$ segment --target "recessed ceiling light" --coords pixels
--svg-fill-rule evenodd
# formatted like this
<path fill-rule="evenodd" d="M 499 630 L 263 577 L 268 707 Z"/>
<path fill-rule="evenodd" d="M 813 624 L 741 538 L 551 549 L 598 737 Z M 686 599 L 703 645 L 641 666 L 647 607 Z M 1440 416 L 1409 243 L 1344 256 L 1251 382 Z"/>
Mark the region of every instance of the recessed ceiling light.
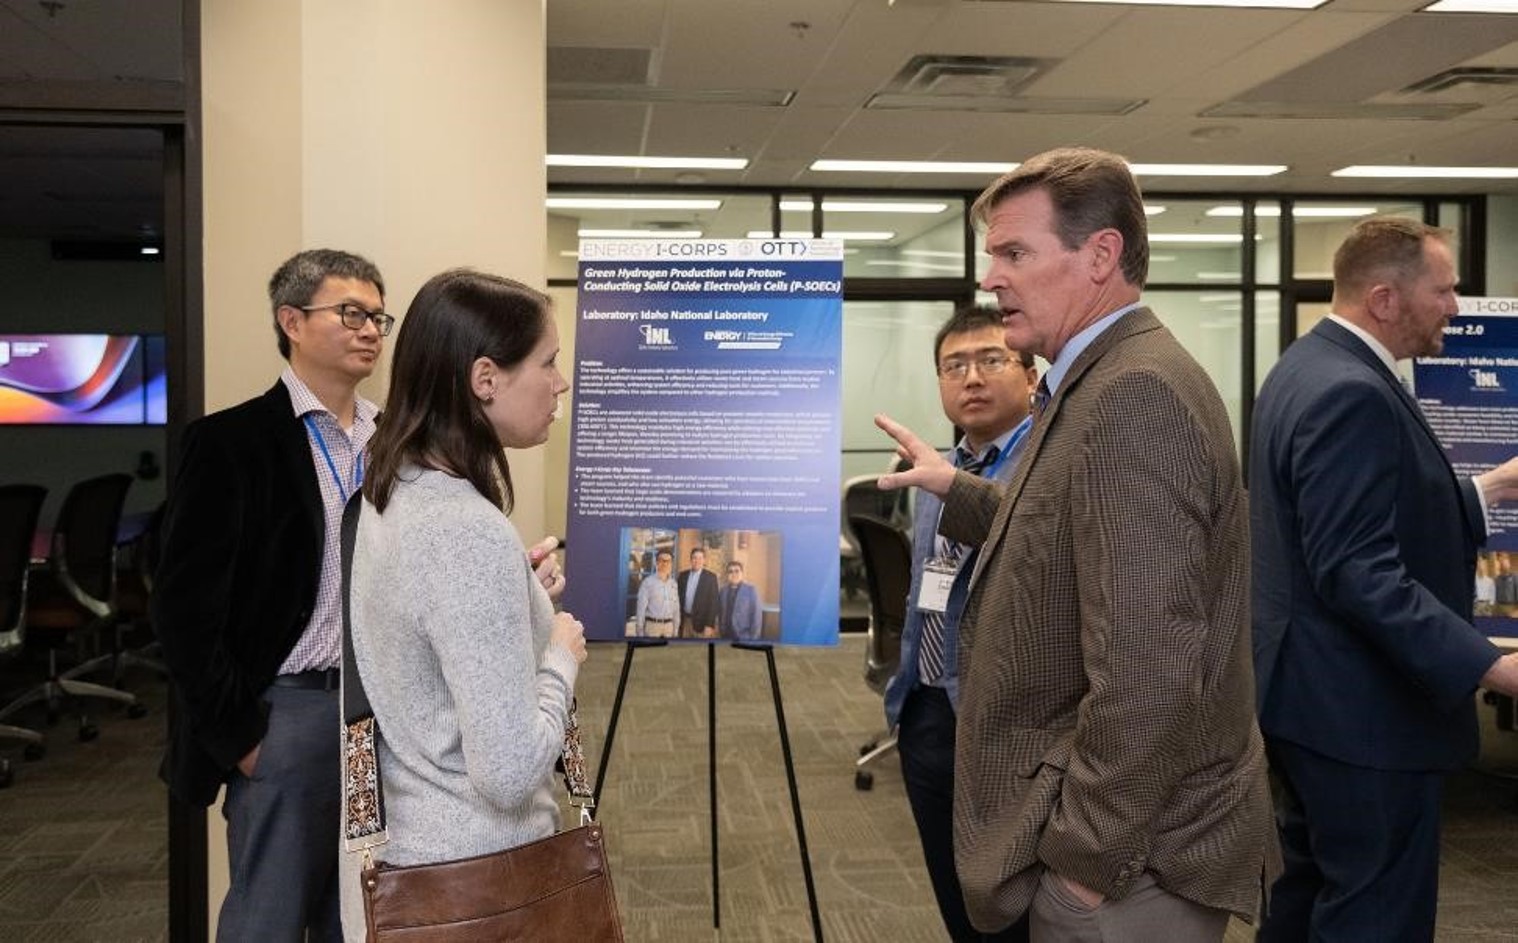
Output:
<path fill-rule="evenodd" d="M 1439 0 L 1422 9 L 1418 12 L 1478 13 L 1501 14 L 1518 14 L 1518 0 Z"/>
<path fill-rule="evenodd" d="M 1354 218 L 1373 215 L 1378 211 L 1375 207 L 1353 206 L 1295 206 L 1292 211 L 1293 216 L 1299 218 Z M 1243 207 L 1236 205 L 1220 205 L 1207 210 L 1205 215 L 1212 217 L 1243 217 Z M 1255 215 L 1261 218 L 1269 217 L 1274 218 L 1281 216 L 1281 208 L 1277 205 L 1256 206 Z"/>
<path fill-rule="evenodd" d="M 639 169 L 726 170 L 742 170 L 748 166 L 749 161 L 745 158 L 669 157 L 657 156 L 568 155 L 561 154 L 548 154 L 545 163 L 551 167 L 599 167 Z"/>
<path fill-rule="evenodd" d="M 923 173 L 953 173 L 998 175 L 1008 172 L 1018 165 L 1014 162 L 962 162 L 883 160 L 848 160 L 818 159 L 809 166 L 812 171 L 836 172 Z"/>
<path fill-rule="evenodd" d="M 1450 178 L 1501 179 L 1518 178 L 1518 167 L 1473 167 L 1393 165 L 1352 165 L 1333 171 L 1331 175 L 1337 177 L 1412 178 Z"/>
<path fill-rule="evenodd" d="M 1226 244 L 1242 242 L 1242 234 L 1235 233 L 1202 234 L 1196 233 L 1150 233 L 1147 240 L 1152 244 L 1158 243 L 1169 244 Z"/>
<path fill-rule="evenodd" d="M 916 249 L 910 248 L 900 250 L 900 254 L 906 256 L 916 256 L 928 258 L 940 258 L 963 259 L 965 253 L 948 250 Z"/>
<path fill-rule="evenodd" d="M 812 171 L 900 173 L 955 173 L 999 175 L 1017 168 L 1018 163 L 867 160 L 828 160 L 816 160 L 809 166 Z M 1269 176 L 1281 173 L 1289 168 L 1285 165 L 1187 164 L 1137 163 L 1128 165 L 1135 175 L 1165 176 Z"/>
<path fill-rule="evenodd" d="M 822 209 L 826 212 L 833 212 L 935 214 L 945 211 L 948 207 L 948 203 L 938 202 L 873 202 L 824 200 Z M 781 210 L 791 212 L 810 212 L 813 205 L 810 200 L 781 200 Z"/>
<path fill-rule="evenodd" d="M 155 256 L 161 254 L 161 249 L 154 246 L 144 246 L 140 248 L 140 254 L 144 256 Z"/>
<path fill-rule="evenodd" d="M 1161 214 L 1167 211 L 1168 207 L 1161 205 L 1144 204 L 1144 211 L 1146 216 L 1152 216 Z"/>
<path fill-rule="evenodd" d="M 850 241 L 887 241 L 895 237 L 896 233 L 892 231 L 825 231 L 820 238 Z M 809 239 L 813 237 L 808 230 L 781 231 L 778 238 L 797 239 Z M 777 238 L 767 230 L 756 230 L 747 232 L 747 239 L 766 239 Z"/>
<path fill-rule="evenodd" d="M 714 210 L 720 208 L 723 202 L 719 199 L 675 198 L 613 198 L 591 197 L 560 197 L 548 196 L 545 205 L 550 209 L 656 210 Z"/>
<path fill-rule="evenodd" d="M 1270 176 L 1282 173 L 1288 169 L 1287 165 L 1199 164 L 1130 163 L 1129 168 L 1135 175 L 1148 176 Z"/>
<path fill-rule="evenodd" d="M 578 235 L 582 238 L 601 238 L 608 239 L 631 238 L 652 238 L 693 239 L 702 237 L 702 230 L 659 230 L 637 229 L 595 229 L 583 228 L 578 230 Z"/>
<path fill-rule="evenodd" d="M 1314 9 L 1324 4 L 1328 0 L 1055 0 L 1059 2 L 1110 3 L 1136 5 L 1171 6 L 1200 6 L 1246 8 L 1288 9 Z"/>
<path fill-rule="evenodd" d="M 963 267 L 941 263 L 926 262 L 903 259 L 874 259 L 863 262 L 867 266 L 880 267 L 907 268 L 916 270 L 945 272 L 957 274 L 963 274 Z"/>

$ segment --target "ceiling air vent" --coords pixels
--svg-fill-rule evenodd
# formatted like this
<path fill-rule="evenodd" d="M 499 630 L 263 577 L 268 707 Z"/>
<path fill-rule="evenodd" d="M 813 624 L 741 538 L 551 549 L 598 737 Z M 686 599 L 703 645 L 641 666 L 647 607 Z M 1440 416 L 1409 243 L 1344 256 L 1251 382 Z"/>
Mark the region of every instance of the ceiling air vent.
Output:
<path fill-rule="evenodd" d="M 914 57 L 867 104 L 867 108 L 1050 114 L 1125 114 L 1144 104 L 1144 99 L 1070 99 L 1021 96 L 1022 91 L 1056 64 L 1057 60 L 1026 57 L 1006 57 L 923 55 Z"/>

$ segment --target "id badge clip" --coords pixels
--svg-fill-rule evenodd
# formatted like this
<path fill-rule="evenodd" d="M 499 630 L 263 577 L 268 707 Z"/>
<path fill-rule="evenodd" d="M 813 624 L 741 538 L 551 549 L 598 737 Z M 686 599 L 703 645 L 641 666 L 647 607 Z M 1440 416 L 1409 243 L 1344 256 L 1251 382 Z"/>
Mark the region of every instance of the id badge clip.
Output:
<path fill-rule="evenodd" d="M 942 613 L 946 611 L 951 589 L 958 569 L 958 561 L 936 558 L 925 562 L 918 598 L 916 604 L 919 609 L 927 612 Z"/>

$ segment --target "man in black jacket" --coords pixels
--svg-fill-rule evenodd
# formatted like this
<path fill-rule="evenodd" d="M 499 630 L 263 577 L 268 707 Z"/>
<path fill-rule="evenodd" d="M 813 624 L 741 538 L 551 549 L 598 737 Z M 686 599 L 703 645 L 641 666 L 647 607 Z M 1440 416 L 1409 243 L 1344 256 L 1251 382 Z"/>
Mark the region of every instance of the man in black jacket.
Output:
<path fill-rule="evenodd" d="M 692 549 L 689 554 L 690 567 L 680 572 L 677 581 L 682 616 L 679 634 L 681 638 L 717 638 L 718 604 L 718 584 L 716 575 L 705 568 L 705 550 L 698 546 Z"/>
<path fill-rule="evenodd" d="M 309 250 L 288 259 L 273 275 L 269 287 L 275 333 L 288 366 L 274 386 L 261 396 L 191 423 L 184 435 L 178 476 L 166 515 L 152 616 L 171 670 L 177 725 L 161 772 L 176 798 L 209 806 L 224 783 L 231 883 L 220 912 L 218 940 L 340 940 L 337 873 L 340 810 L 338 672 L 341 624 L 338 537 L 342 506 L 363 480 L 365 446 L 374 429 L 376 406 L 357 396 L 356 385 L 372 373 L 393 320 L 383 311 L 384 285 L 376 266 L 360 256 L 332 250 Z"/>

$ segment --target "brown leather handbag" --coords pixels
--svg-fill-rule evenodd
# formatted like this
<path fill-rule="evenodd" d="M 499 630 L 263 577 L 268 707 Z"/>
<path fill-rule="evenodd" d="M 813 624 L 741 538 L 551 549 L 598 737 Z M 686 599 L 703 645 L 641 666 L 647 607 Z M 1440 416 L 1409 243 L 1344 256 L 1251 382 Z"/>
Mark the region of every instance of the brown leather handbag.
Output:
<path fill-rule="evenodd" d="M 565 734 L 563 764 L 571 804 L 580 810 L 580 826 L 515 848 L 464 859 L 398 867 L 373 860 L 372 849 L 388 841 L 376 745 L 378 729 L 353 657 L 348 600 L 353 541 L 362 497 L 356 494 L 345 510 L 342 533 L 343 605 L 343 663 L 345 844 L 348 850 L 365 853 L 361 879 L 368 940 L 413 943 L 476 943 L 480 941 L 584 941 L 588 943 L 622 943 L 623 935 L 600 827 L 592 820 L 593 796 L 587 778 L 576 715 L 572 705 Z"/>

